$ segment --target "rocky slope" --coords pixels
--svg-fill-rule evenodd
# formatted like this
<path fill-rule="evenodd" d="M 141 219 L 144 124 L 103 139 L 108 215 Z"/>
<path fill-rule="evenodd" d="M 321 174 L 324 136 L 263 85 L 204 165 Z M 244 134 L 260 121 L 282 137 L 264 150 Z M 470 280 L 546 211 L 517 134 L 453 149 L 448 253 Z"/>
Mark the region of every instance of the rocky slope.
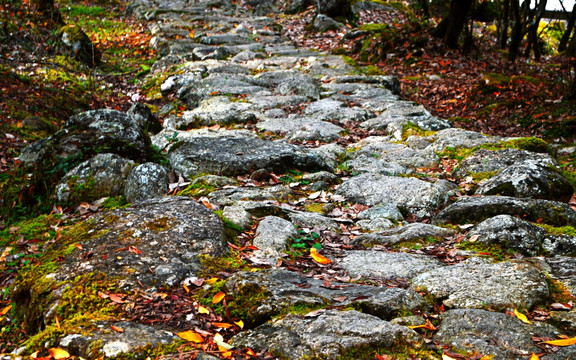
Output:
<path fill-rule="evenodd" d="M 175 359 L 182 340 L 174 334 L 191 329 L 201 336 L 203 344 L 186 348 L 199 359 L 268 357 L 268 353 L 281 359 L 392 358 L 465 358 L 528 359 L 533 352 L 545 359 L 576 358 L 576 346 L 558 347 L 539 342 L 576 334 L 576 312 L 569 301 L 576 293 L 576 213 L 569 204 L 574 191 L 557 166 L 555 150 L 537 138 L 498 138 L 451 127 L 449 122 L 434 117 L 423 107 L 401 99 L 398 80 L 392 76 L 366 75 L 363 69 L 348 65 L 342 57 L 294 47 L 281 36 L 281 29 L 268 14 L 279 8 L 271 1 L 138 1 L 131 6 L 133 13 L 149 20 L 154 36 L 150 44 L 161 54 L 149 77 L 163 96 L 173 96 L 190 108 L 180 116 L 167 116 L 161 129 L 147 107 L 137 106 L 127 114 L 109 110 L 95 110 L 72 117 L 63 130 L 25 149 L 20 158 L 25 164 L 43 163 L 53 154 L 60 154 L 59 161 L 82 152 L 101 153 L 71 170 L 59 183 L 56 194 L 60 202 L 91 201 L 107 196 L 125 195 L 131 206 L 101 213 L 73 227 L 49 245 L 41 256 L 41 266 L 21 272 L 11 291 L 16 316 L 32 338 L 10 357 L 19 357 L 42 348 L 59 348 L 83 358 L 145 358 L 152 355 Z M 168 321 L 145 322 L 131 300 L 136 296 L 154 301 L 174 288 L 201 296 L 184 301 L 186 293 L 170 298 L 180 308 L 173 308 Z M 230 324 L 234 331 L 207 325 L 202 303 L 220 291 L 226 295 L 224 308 L 215 299 L 209 312 L 216 323 L 242 320 L 245 326 Z M 210 259 L 235 259 L 242 265 L 233 271 L 208 269 Z M 215 336 L 221 332 L 235 348 L 231 355 Z M 514 310 L 530 315 L 530 322 L 514 316 Z M 168 161 L 159 162 L 154 151 L 161 150 Z M 320 248 L 321 258 L 308 250 Z"/>

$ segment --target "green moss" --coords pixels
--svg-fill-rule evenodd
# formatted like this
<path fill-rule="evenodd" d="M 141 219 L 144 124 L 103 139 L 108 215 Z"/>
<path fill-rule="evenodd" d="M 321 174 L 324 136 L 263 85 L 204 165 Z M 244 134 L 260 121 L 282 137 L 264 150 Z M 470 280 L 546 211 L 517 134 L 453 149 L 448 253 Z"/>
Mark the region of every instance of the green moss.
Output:
<path fill-rule="evenodd" d="M 184 189 L 177 193 L 178 196 L 183 196 L 196 197 L 205 196 L 218 189 L 216 187 L 207 183 L 203 180 L 198 181 L 194 181 Z"/>
<path fill-rule="evenodd" d="M 113 197 L 109 197 L 103 202 L 102 206 L 102 210 L 107 211 L 129 207 L 124 196 L 121 195 Z"/>
<path fill-rule="evenodd" d="M 562 235 L 575 236 L 576 238 L 576 230 L 574 227 L 570 226 L 556 227 L 544 224 L 536 223 L 533 224 L 542 228 L 552 235 Z"/>
<path fill-rule="evenodd" d="M 565 285 L 560 281 L 547 277 L 547 282 L 550 294 L 550 303 L 568 303 L 576 300 L 576 297 L 572 295 Z"/>
<path fill-rule="evenodd" d="M 513 250 L 506 248 L 506 244 L 491 244 L 463 242 L 457 247 L 461 249 L 474 251 L 482 255 L 486 255 L 498 261 L 503 261 L 514 257 L 515 253 Z"/>
<path fill-rule="evenodd" d="M 485 171 L 487 172 L 482 172 L 472 173 L 471 175 L 474 181 L 477 182 L 491 178 L 497 174 L 499 172 L 497 171 Z"/>
<path fill-rule="evenodd" d="M 417 136 L 425 137 L 433 135 L 437 132 L 433 131 L 428 131 L 420 129 L 416 124 L 409 122 L 403 126 L 403 128 L 402 139 L 405 140 L 410 136 L 414 135 Z"/>
<path fill-rule="evenodd" d="M 304 209 L 308 212 L 313 212 L 322 214 L 326 213 L 327 208 L 327 204 L 319 203 L 309 203 L 304 205 Z"/>
<path fill-rule="evenodd" d="M 234 243 L 236 242 L 236 238 L 240 233 L 244 231 L 244 230 L 241 226 L 237 225 L 223 215 L 223 211 L 221 210 L 217 210 L 213 212 L 218 216 L 219 216 L 222 221 L 224 225 L 225 237 L 228 241 Z"/>

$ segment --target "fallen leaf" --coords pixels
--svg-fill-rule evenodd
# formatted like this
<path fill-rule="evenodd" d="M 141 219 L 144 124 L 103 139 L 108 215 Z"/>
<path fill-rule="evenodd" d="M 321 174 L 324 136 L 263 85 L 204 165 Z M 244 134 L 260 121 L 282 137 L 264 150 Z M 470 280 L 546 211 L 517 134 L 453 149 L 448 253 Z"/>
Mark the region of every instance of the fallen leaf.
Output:
<path fill-rule="evenodd" d="M 112 325 L 111 325 L 111 328 L 115 331 L 121 333 L 125 332 L 124 331 L 122 328 Z"/>
<path fill-rule="evenodd" d="M 569 338 L 554 340 L 552 340 L 540 342 L 541 343 L 558 346 L 569 346 L 575 344 L 576 344 L 576 337 L 572 337 L 574 338 Z"/>
<path fill-rule="evenodd" d="M 317 253 L 317 249 L 313 247 L 310 250 L 310 254 L 313 259 L 317 262 L 321 264 L 328 264 L 332 262 L 331 260 Z"/>
<path fill-rule="evenodd" d="M 3 311 L 0 311 L 0 315 L 4 315 L 8 313 L 12 308 L 12 305 L 9 305 L 5 307 L 1 310 Z"/>
<path fill-rule="evenodd" d="M 456 360 L 456 359 L 449 356 L 445 354 L 442 354 L 442 360 Z"/>
<path fill-rule="evenodd" d="M 552 303 L 554 304 L 551 304 L 551 308 L 555 310 L 569 310 L 573 307 L 569 305 L 571 304 L 556 303 Z"/>
<path fill-rule="evenodd" d="M 55 319 L 56 327 L 59 331 L 61 328 L 58 316 L 55 316 Z"/>
<path fill-rule="evenodd" d="M 473 235 L 473 237 L 472 235 L 468 241 L 471 243 L 473 243 L 477 241 L 479 237 L 479 235 Z"/>
<path fill-rule="evenodd" d="M 522 313 L 520 313 L 515 307 L 514 312 L 514 313 L 518 319 L 527 324 L 531 324 L 531 323 L 526 316 Z"/>
<path fill-rule="evenodd" d="M 48 354 L 49 353 L 51 357 L 57 360 L 69 358 L 71 356 L 70 355 L 66 350 L 59 348 L 51 348 L 49 349 L 48 350 Z"/>
<path fill-rule="evenodd" d="M 205 339 L 199 334 L 194 331 L 190 330 L 187 331 L 181 332 L 180 333 L 176 333 L 176 335 L 185 340 L 196 343 L 202 343 Z"/>
<path fill-rule="evenodd" d="M 199 306 L 198 309 L 198 313 L 201 314 L 208 314 L 210 313 L 208 309 L 202 306 Z"/>
<path fill-rule="evenodd" d="M 230 350 L 231 349 L 235 347 L 231 345 L 226 343 L 221 335 L 217 333 L 217 334 L 214 335 L 213 340 L 219 347 L 223 348 L 223 350 L 221 349 L 220 351 Z"/>
<path fill-rule="evenodd" d="M 244 325 L 243 321 L 241 320 L 237 321 L 234 321 L 234 323 L 242 329 L 243 329 Z"/>
<path fill-rule="evenodd" d="M 115 303 L 124 303 L 125 301 L 119 296 L 115 294 L 110 294 L 108 295 L 111 301 Z"/>
<path fill-rule="evenodd" d="M 187 283 L 183 283 L 183 287 L 187 294 L 188 293 L 189 293 L 190 290 L 189 289 L 187 285 L 185 284 Z"/>
<path fill-rule="evenodd" d="M 538 360 L 540 359 L 539 356 L 538 356 L 534 353 L 532 353 L 530 360 Z"/>
<path fill-rule="evenodd" d="M 224 328 L 229 328 L 233 326 L 232 324 L 226 323 L 214 322 L 211 324 L 217 327 Z"/>
<path fill-rule="evenodd" d="M 420 328 L 424 328 L 430 330 L 436 330 L 436 327 L 430 322 L 427 318 L 425 324 L 408 326 L 408 328 L 413 329 Z"/>
<path fill-rule="evenodd" d="M 214 297 L 212 301 L 213 304 L 216 304 L 223 300 L 226 294 L 223 292 L 218 292 Z"/>
<path fill-rule="evenodd" d="M 246 354 L 252 356 L 256 356 L 256 355 L 252 349 L 248 348 L 247 347 Z"/>
<path fill-rule="evenodd" d="M 38 355 L 40 351 L 38 350 L 36 351 L 29 356 L 33 359 L 39 358 L 38 357 Z"/>

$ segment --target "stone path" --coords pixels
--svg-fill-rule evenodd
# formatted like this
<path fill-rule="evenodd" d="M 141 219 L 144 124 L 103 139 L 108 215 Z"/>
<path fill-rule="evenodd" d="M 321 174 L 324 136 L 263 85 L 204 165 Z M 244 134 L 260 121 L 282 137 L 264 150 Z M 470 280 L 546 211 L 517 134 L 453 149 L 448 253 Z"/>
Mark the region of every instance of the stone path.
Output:
<path fill-rule="evenodd" d="M 137 0 L 130 6 L 133 13 L 149 20 L 153 34 L 151 45 L 161 54 L 151 73 L 163 96 L 174 96 L 190 108 L 180 116 L 167 116 L 161 129 L 147 109 L 136 107 L 127 114 L 101 109 L 73 117 L 63 131 L 26 149 L 20 159 L 26 163 L 41 162 L 50 151 L 74 153 L 74 144 L 83 140 L 84 150 L 107 144 L 110 154 L 98 156 L 72 170 L 58 187 L 59 200 L 76 199 L 74 189 L 96 177 L 99 186 L 88 202 L 107 195 L 124 194 L 133 206 L 101 214 L 86 224 L 80 238 L 65 234 L 52 250 L 66 246 L 71 249 L 51 267 L 17 281 L 13 293 L 16 311 L 31 334 L 39 332 L 61 312 L 68 294 L 98 273 L 114 279 L 120 292 L 142 287 L 151 295 L 161 286 L 192 286 L 203 271 L 198 255 L 226 255 L 228 239 L 221 220 L 205 207 L 216 209 L 238 227 L 246 229 L 257 222 L 253 244 L 259 248 L 247 260 L 255 265 L 269 264 L 269 269 L 224 275 L 223 289 L 249 329 L 229 340 L 236 348 L 268 352 L 285 359 L 374 358 L 374 353 L 440 359 L 443 351 L 479 359 L 478 353 L 498 359 L 527 359 L 534 352 L 546 359 L 576 358 L 576 345 L 546 354 L 531 338 L 576 334 L 576 310 L 548 311 L 562 290 L 576 296 L 576 232 L 576 212 L 567 204 L 574 191 L 559 170 L 551 147 L 536 139 L 506 139 L 453 128 L 448 121 L 436 118 L 420 105 L 401 100 L 398 80 L 392 76 L 368 76 L 345 62 L 342 57 L 296 48 L 281 36 L 281 27 L 265 14 L 279 8 L 273 1 L 185 0 L 167 1 Z M 168 344 L 178 339 L 167 329 L 123 321 L 95 320 L 69 333 L 60 332 L 46 340 L 46 347 L 61 347 L 84 358 L 115 357 L 123 353 L 144 358 L 146 346 Z M 316 234 L 332 264 L 318 267 L 307 276 L 277 266 L 285 261 L 292 242 L 302 236 L 296 229 Z M 456 165 L 455 177 L 437 172 L 440 163 L 456 152 L 467 159 Z M 185 194 L 200 196 L 202 205 L 186 197 L 159 197 L 169 187 L 192 183 Z M 526 313 L 537 309 L 544 316 L 528 325 L 512 315 L 515 308 Z M 168 164 L 154 164 L 153 144 L 167 155 Z M 427 322 L 434 322 L 437 332 L 407 327 Z M 182 314 L 193 330 L 199 314 Z M 440 262 L 429 250 L 445 243 Z M 351 134 L 364 134 L 360 140 L 344 146 Z M 122 333 L 109 332 L 110 324 L 126 330 Z M 199 353 L 197 358 L 214 359 L 213 355 Z M 275 174 L 287 174 L 280 183 Z"/>

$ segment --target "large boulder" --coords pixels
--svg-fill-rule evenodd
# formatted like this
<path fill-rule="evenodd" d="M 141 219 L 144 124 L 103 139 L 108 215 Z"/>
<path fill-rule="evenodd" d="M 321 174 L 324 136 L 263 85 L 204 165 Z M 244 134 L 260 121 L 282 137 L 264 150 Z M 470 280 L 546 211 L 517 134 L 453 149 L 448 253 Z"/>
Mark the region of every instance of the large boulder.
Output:
<path fill-rule="evenodd" d="M 167 197 L 139 203 L 130 208 L 119 209 L 101 214 L 72 228 L 49 246 L 39 260 L 43 266 L 21 274 L 12 287 L 12 297 L 16 311 L 16 317 L 31 334 L 53 320 L 54 311 L 75 287 L 99 280 L 105 286 L 120 292 L 133 291 L 138 288 L 153 289 L 162 286 L 174 286 L 193 275 L 200 269 L 200 255 L 221 256 L 228 250 L 222 222 L 212 211 L 188 198 Z"/>
<path fill-rule="evenodd" d="M 95 67 L 100 64 L 101 54 L 83 30 L 77 24 L 68 24 L 59 29 L 58 32 L 64 51 L 67 53 L 79 62 L 91 68 Z"/>
<path fill-rule="evenodd" d="M 164 195 L 168 191 L 169 175 L 169 170 L 165 167 L 155 163 L 149 162 L 136 166 L 125 181 L 124 194 L 127 202 L 141 201 Z"/>
<path fill-rule="evenodd" d="M 365 173 L 351 178 L 341 184 L 337 190 L 337 194 L 343 196 L 349 201 L 366 205 L 371 206 L 388 203 L 397 205 L 400 210 L 406 213 L 413 214 L 422 218 L 431 216 L 434 211 L 445 204 L 448 200 L 448 196 L 447 189 L 440 185 L 431 183 L 410 177 L 398 177 L 369 173 Z"/>
<path fill-rule="evenodd" d="M 282 319 L 258 327 L 235 336 L 232 341 L 235 346 L 248 347 L 256 351 L 268 351 L 277 356 L 287 359 L 306 359 L 310 358 L 337 359 L 350 354 L 355 349 L 362 348 L 387 349 L 392 351 L 399 346 L 407 346 L 415 349 L 422 347 L 422 338 L 411 329 L 385 321 L 373 316 L 355 311 L 348 311 L 328 310 L 315 317 L 308 317 L 291 314 Z"/>
<path fill-rule="evenodd" d="M 59 202 L 76 204 L 82 201 L 89 202 L 103 197 L 112 196 L 123 195 L 126 179 L 132 171 L 135 165 L 133 161 L 122 158 L 114 154 L 106 153 L 108 154 L 98 154 L 93 158 L 80 164 L 68 172 L 61 181 L 56 190 L 57 198 Z"/>
<path fill-rule="evenodd" d="M 568 202 L 571 198 L 574 192 L 572 186 L 567 179 L 563 177 L 558 169 L 552 167 L 547 163 L 534 160 L 526 160 L 524 162 L 510 166 L 480 185 L 476 193 L 483 195 L 500 195 L 524 198 L 534 198 L 558 201 Z"/>
<path fill-rule="evenodd" d="M 415 290 L 424 290 L 437 299 L 443 299 L 443 304 L 448 308 L 478 308 L 507 309 L 519 307 L 530 308 L 535 305 L 546 303 L 550 295 L 545 275 L 534 266 L 525 262 L 515 261 L 492 263 L 476 258 L 456 265 L 442 267 L 419 275 L 412 280 L 411 288 Z"/>
<path fill-rule="evenodd" d="M 173 147 L 167 155 L 171 165 L 174 169 L 186 176 L 191 177 L 204 173 L 231 176 L 246 174 L 259 169 L 265 169 L 271 172 L 281 173 L 294 168 L 305 171 L 322 170 L 329 170 L 328 166 L 317 156 L 312 152 L 302 147 L 282 142 L 263 140 L 256 137 L 227 136 L 223 135 L 218 137 L 197 137 L 188 139 L 177 146 Z"/>
<path fill-rule="evenodd" d="M 525 198 L 518 198 L 503 196 L 482 196 L 480 197 L 468 197 L 462 198 L 442 210 L 434 217 L 432 222 L 436 224 L 448 223 L 455 224 L 476 223 L 497 215 L 505 214 L 520 217 L 532 222 L 540 222 L 555 226 L 569 226 L 576 227 L 576 212 L 567 204 L 560 202 L 546 200 Z"/>

